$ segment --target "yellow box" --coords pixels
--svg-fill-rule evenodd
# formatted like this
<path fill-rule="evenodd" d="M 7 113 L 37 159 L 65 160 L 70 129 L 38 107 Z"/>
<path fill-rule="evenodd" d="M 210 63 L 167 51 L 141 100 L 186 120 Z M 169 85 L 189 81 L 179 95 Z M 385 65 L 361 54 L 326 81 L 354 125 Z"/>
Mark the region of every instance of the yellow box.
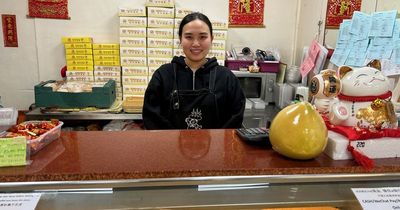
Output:
<path fill-rule="evenodd" d="M 173 56 L 173 50 L 170 48 L 147 48 L 147 56 L 149 57 L 153 57 L 170 58 L 170 60 Z"/>
<path fill-rule="evenodd" d="M 174 28 L 179 29 L 181 21 L 182 21 L 182 18 L 175 18 L 174 21 Z"/>
<path fill-rule="evenodd" d="M 164 58 L 152 57 L 148 57 L 148 66 L 158 67 L 164 64 L 170 63 L 171 61 L 171 59 L 169 58 Z"/>
<path fill-rule="evenodd" d="M 153 28 L 173 28 L 174 26 L 174 19 L 170 18 L 160 18 L 148 17 L 148 25 L 146 26 Z"/>
<path fill-rule="evenodd" d="M 123 94 L 126 95 L 144 95 L 147 87 L 147 85 L 125 85 L 127 86 L 123 86 Z"/>
<path fill-rule="evenodd" d="M 175 8 L 175 17 L 177 18 L 181 18 L 181 19 L 187 15 L 194 12 L 194 10 L 186 8 Z"/>
<path fill-rule="evenodd" d="M 96 60 L 98 61 L 94 61 L 94 64 L 97 66 L 120 66 L 120 61 L 118 60 L 119 61 L 114 61 L 100 60 Z"/>
<path fill-rule="evenodd" d="M 93 60 L 67 60 L 67 66 L 87 66 L 91 65 L 92 67 L 93 63 Z"/>
<path fill-rule="evenodd" d="M 94 70 L 97 71 L 115 71 L 119 72 L 121 71 L 121 67 L 119 66 L 94 66 Z"/>
<path fill-rule="evenodd" d="M 78 66 L 74 65 L 70 66 L 67 65 L 67 70 L 71 70 L 82 71 L 86 71 L 91 70 L 92 72 L 94 68 L 93 65 L 83 66 Z"/>
<path fill-rule="evenodd" d="M 121 75 L 121 73 L 116 71 L 94 71 L 94 76 L 96 77 L 100 76 L 101 77 L 120 77 Z"/>
<path fill-rule="evenodd" d="M 121 66 L 147 66 L 147 58 L 145 57 L 121 57 Z"/>
<path fill-rule="evenodd" d="M 71 55 L 66 55 L 66 60 L 93 60 L 93 55 L 85 55 L 71 54 L 73 55 L 69 54 Z"/>
<path fill-rule="evenodd" d="M 153 38 L 148 38 L 147 40 L 147 44 L 148 48 L 173 48 L 173 39 L 169 39 Z"/>
<path fill-rule="evenodd" d="M 147 35 L 146 31 L 147 32 L 146 28 L 133 28 L 125 27 L 121 27 L 120 30 L 120 36 L 123 37 L 146 37 Z"/>
<path fill-rule="evenodd" d="M 67 75 L 67 81 L 70 82 L 74 81 L 79 82 L 94 82 L 94 77 L 92 76 L 70 76 L 68 77 Z"/>
<path fill-rule="evenodd" d="M 220 40 L 226 40 L 227 38 L 227 30 L 213 30 L 214 41 L 215 39 Z"/>
<path fill-rule="evenodd" d="M 147 53 L 146 48 L 141 48 L 125 47 L 121 47 L 120 51 L 120 55 L 122 56 L 129 57 L 146 57 L 147 55 Z"/>
<path fill-rule="evenodd" d="M 216 57 L 217 59 L 218 60 L 224 60 L 225 58 L 225 51 L 223 50 L 210 50 L 208 54 L 207 53 L 207 57 L 211 57 L 209 58 Z"/>
<path fill-rule="evenodd" d="M 106 82 L 110 80 L 114 80 L 116 82 L 116 86 L 121 86 L 121 77 L 119 76 L 95 76 L 95 81 L 98 82 Z"/>
<path fill-rule="evenodd" d="M 66 75 L 67 77 L 76 76 L 92 76 L 92 78 L 94 74 L 93 71 L 80 71 L 68 70 L 67 72 L 66 70 Z"/>
<path fill-rule="evenodd" d="M 92 48 L 92 44 L 90 43 L 68 43 L 64 44 L 65 48 L 68 49 L 90 49 Z"/>
<path fill-rule="evenodd" d="M 146 27 L 147 25 L 147 18 L 145 17 L 120 17 L 120 27 Z"/>
<path fill-rule="evenodd" d="M 120 61 L 120 56 L 118 55 L 95 55 L 94 57 L 94 61 Z"/>
<path fill-rule="evenodd" d="M 174 8 L 155 7 L 149 7 L 151 6 L 147 7 L 147 16 L 150 17 L 167 18 L 174 18 Z"/>
<path fill-rule="evenodd" d="M 173 28 L 147 28 L 147 37 L 150 38 L 167 38 L 172 39 L 174 36 L 174 32 Z"/>
<path fill-rule="evenodd" d="M 93 44 L 93 49 L 95 50 L 99 49 L 108 50 L 118 50 L 120 46 L 119 44 Z"/>
<path fill-rule="evenodd" d="M 69 55 L 91 55 L 93 54 L 93 50 L 91 49 L 66 49 L 66 54 Z"/>
<path fill-rule="evenodd" d="M 120 37 L 120 46 L 123 47 L 146 47 L 147 45 L 147 40 L 146 38 L 128 37 Z"/>
<path fill-rule="evenodd" d="M 131 67 L 123 66 L 122 69 L 122 76 L 147 76 L 148 74 L 148 67 L 144 66 Z"/>
<path fill-rule="evenodd" d="M 119 50 L 93 50 L 93 54 L 96 55 L 119 55 Z"/>
<path fill-rule="evenodd" d="M 123 86 L 128 85 L 147 85 L 148 83 L 148 76 L 122 76 L 122 84 Z"/>
<path fill-rule="evenodd" d="M 146 8 L 144 7 L 138 7 L 132 8 L 120 7 L 119 10 L 119 16 L 131 16 L 142 17 L 146 17 Z"/>
<path fill-rule="evenodd" d="M 228 23 L 227 21 L 219 20 L 211 20 L 212 28 L 216 30 L 227 30 L 228 28 Z"/>
<path fill-rule="evenodd" d="M 62 37 L 62 43 L 88 43 L 92 43 L 92 37 Z"/>
<path fill-rule="evenodd" d="M 220 40 L 214 39 L 212 43 L 212 45 L 211 49 L 214 50 L 225 50 L 226 48 L 226 41 L 224 40 Z"/>
<path fill-rule="evenodd" d="M 179 56 L 177 57 L 181 56 L 185 56 L 184 51 L 181 49 L 173 49 L 173 56 Z"/>
<path fill-rule="evenodd" d="M 174 0 L 147 0 L 145 5 L 148 6 L 165 7 L 174 7 L 175 3 Z"/>
<path fill-rule="evenodd" d="M 225 66 L 225 60 L 217 60 L 218 64 L 221 66 Z"/>

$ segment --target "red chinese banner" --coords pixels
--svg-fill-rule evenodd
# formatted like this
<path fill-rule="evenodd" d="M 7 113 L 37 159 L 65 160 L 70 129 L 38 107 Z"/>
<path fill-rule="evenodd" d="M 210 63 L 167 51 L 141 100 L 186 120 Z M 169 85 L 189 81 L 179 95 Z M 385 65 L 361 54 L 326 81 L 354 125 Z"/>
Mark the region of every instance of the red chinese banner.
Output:
<path fill-rule="evenodd" d="M 42 18 L 67 19 L 69 19 L 68 12 L 68 0 L 29 0 L 29 17 Z"/>
<path fill-rule="evenodd" d="M 264 11 L 264 0 L 229 0 L 229 26 L 233 26 L 233 27 L 237 26 L 248 27 L 263 27 Z"/>
<path fill-rule="evenodd" d="M 5 14 L 3 15 L 2 16 L 2 24 L 3 32 L 4 46 L 7 47 L 18 47 L 17 29 L 16 24 L 16 15 L 11 15 Z"/>
<path fill-rule="evenodd" d="M 329 28 L 334 29 L 339 28 L 339 26 L 345 18 L 346 19 L 351 19 L 354 12 L 355 11 L 360 11 L 361 5 L 362 0 L 328 0 L 327 8 L 326 21 L 326 28 Z"/>

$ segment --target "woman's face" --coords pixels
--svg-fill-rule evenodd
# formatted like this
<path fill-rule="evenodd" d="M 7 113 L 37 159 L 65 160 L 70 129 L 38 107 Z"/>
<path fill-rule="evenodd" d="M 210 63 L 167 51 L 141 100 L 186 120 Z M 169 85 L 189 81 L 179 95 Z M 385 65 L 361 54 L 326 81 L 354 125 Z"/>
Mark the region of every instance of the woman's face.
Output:
<path fill-rule="evenodd" d="M 182 28 L 181 45 L 186 56 L 186 58 L 195 63 L 198 62 L 203 62 L 210 49 L 213 38 L 210 33 L 210 29 L 206 23 L 198 19 L 195 20 L 188 23 Z"/>

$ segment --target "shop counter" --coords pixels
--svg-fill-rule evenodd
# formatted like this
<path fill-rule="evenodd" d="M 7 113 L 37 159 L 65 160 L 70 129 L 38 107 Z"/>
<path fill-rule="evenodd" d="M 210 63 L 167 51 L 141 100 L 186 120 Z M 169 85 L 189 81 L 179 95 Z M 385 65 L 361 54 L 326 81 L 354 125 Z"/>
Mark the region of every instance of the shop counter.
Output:
<path fill-rule="evenodd" d="M 273 151 L 269 144 L 251 144 L 241 141 L 232 130 L 217 129 L 212 130 L 127 131 L 121 132 L 86 131 L 62 132 L 61 137 L 31 157 L 31 164 L 23 167 L 14 167 L 0 168 L 0 192 L 44 192 L 37 209 L 94 209 L 139 208 L 252 208 L 329 205 L 342 208 L 359 209 L 359 205 L 351 191 L 352 187 L 379 187 L 400 186 L 400 161 L 395 158 L 375 160 L 375 168 L 368 172 L 352 160 L 335 161 L 323 154 L 314 159 L 304 161 L 288 159 Z M 232 184 L 234 188 L 206 190 L 199 185 Z M 62 189 L 75 189 L 74 193 L 64 193 Z M 89 194 L 80 191 L 92 188 Z"/>

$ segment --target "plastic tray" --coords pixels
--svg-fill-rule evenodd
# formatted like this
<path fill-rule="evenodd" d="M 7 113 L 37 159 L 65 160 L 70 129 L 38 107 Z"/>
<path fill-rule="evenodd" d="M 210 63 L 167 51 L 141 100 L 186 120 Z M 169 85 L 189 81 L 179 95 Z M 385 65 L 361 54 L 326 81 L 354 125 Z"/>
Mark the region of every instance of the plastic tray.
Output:
<path fill-rule="evenodd" d="M 7 129 L 16 124 L 18 115 L 18 111 L 14 108 L 0 108 L 0 133 L 7 130 Z"/>
<path fill-rule="evenodd" d="M 59 124 L 55 127 L 38 137 L 38 138 L 30 140 L 27 141 L 30 149 L 30 154 L 33 155 L 39 151 L 47 145 L 53 141 L 59 138 L 61 133 L 61 128 L 64 123 L 61 121 L 59 121 Z M 38 123 L 43 121 L 27 121 L 23 123 Z"/>

